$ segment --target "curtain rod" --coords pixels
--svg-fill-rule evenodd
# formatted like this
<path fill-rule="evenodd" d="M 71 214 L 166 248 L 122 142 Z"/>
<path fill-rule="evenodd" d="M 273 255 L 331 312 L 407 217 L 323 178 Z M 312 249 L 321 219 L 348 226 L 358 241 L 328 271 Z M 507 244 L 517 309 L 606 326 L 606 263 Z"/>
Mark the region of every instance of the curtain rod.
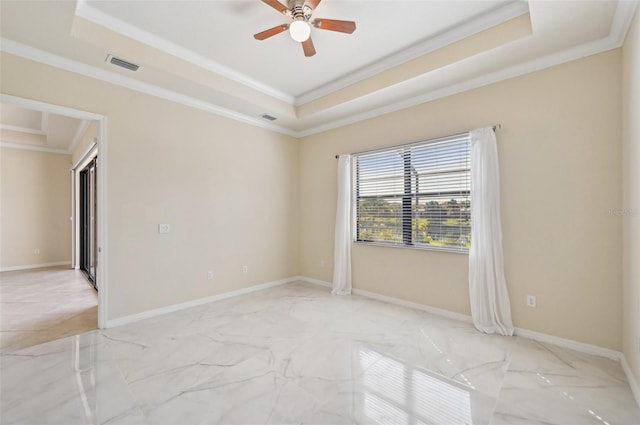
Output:
<path fill-rule="evenodd" d="M 496 124 L 491 127 L 494 132 L 499 129 L 501 129 L 501 124 L 499 123 L 497 124 Z M 338 159 L 340 155 L 335 155 L 335 159 Z M 452 135 L 452 136 L 456 136 L 457 135 Z M 465 133 L 461 133 L 459 134 L 463 134 Z M 450 136 L 446 136 L 446 137 L 450 137 Z M 384 148 L 382 149 L 386 149 L 388 148 Z M 434 138 L 437 139 L 439 138 Z"/>

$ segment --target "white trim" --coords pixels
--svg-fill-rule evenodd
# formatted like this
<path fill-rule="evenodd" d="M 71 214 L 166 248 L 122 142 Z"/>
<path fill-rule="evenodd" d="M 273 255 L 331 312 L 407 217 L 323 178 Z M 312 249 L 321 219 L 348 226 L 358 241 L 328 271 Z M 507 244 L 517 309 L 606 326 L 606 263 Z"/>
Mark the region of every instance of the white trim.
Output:
<path fill-rule="evenodd" d="M 98 122 L 98 151 L 102 153 L 98 157 L 98 241 L 100 248 L 96 276 L 99 288 L 98 295 L 98 328 L 104 328 L 107 322 L 108 300 L 108 277 L 107 273 L 108 265 L 107 255 L 108 251 L 108 228 L 107 163 L 106 117 L 102 115 L 58 105 L 38 101 L 4 94 L 0 93 L 0 102 L 17 106 L 28 109 L 33 109 L 83 120 Z M 4 49 L 4 40 L 0 38 L 0 48 Z"/>
<path fill-rule="evenodd" d="M 37 135 L 42 136 L 46 135 L 46 132 L 41 129 L 39 130 L 34 129 L 25 127 L 11 125 L 3 124 L 0 123 L 0 130 L 5 130 L 18 132 Z M 41 122 L 45 119 L 43 118 L 42 117 Z M 43 116 L 44 118 L 44 114 L 42 114 Z"/>
<path fill-rule="evenodd" d="M 397 66 L 451 44 L 473 35 L 501 24 L 529 12 L 528 1 L 517 1 L 504 4 L 496 9 L 486 12 L 466 22 L 434 36 L 422 42 L 390 55 L 372 65 L 366 66 L 345 76 L 316 88 L 296 97 L 294 106 L 299 106 L 320 98 Z"/>
<path fill-rule="evenodd" d="M 329 282 L 324 281 L 304 276 L 295 276 L 296 280 L 306 282 L 325 287 L 330 288 L 332 288 L 332 284 Z"/>
<path fill-rule="evenodd" d="M 422 43 L 417 44 L 389 56 L 377 62 L 373 65 L 366 66 L 348 75 L 316 88 L 296 97 L 264 84 L 197 53 L 121 20 L 93 7 L 84 0 L 79 0 L 76 6 L 75 15 L 108 29 L 186 61 L 268 95 L 293 105 L 298 106 L 317 99 L 350 85 L 423 55 L 529 12 L 528 2 L 509 2 L 495 9 L 482 14 L 464 23 L 431 38 Z"/>
<path fill-rule="evenodd" d="M 243 85 L 290 104 L 294 103 L 294 97 L 235 71 L 217 62 L 144 30 L 105 13 L 88 4 L 86 0 L 77 0 L 75 15 L 115 32 L 181 59 Z"/>
<path fill-rule="evenodd" d="M 617 5 L 610 32 L 607 37 L 584 44 L 515 66 L 468 80 L 432 91 L 372 110 L 354 114 L 341 119 L 332 120 L 324 124 L 298 131 L 272 124 L 256 117 L 250 116 L 201 100 L 118 74 L 34 48 L 8 39 L 0 38 L 0 50 L 21 57 L 134 90 L 248 124 L 298 138 L 309 136 L 428 102 L 526 74 L 616 48 L 622 45 L 638 2 L 637 0 L 627 1 L 620 0 Z M 387 89 L 376 92 L 378 96 L 386 93 Z"/>
<path fill-rule="evenodd" d="M 638 0 L 618 0 L 618 2 L 611 26 L 609 37 L 617 48 L 623 45 L 623 44 L 634 17 L 636 9 L 638 5 Z"/>
<path fill-rule="evenodd" d="M 470 316 L 442 309 L 408 301 L 393 297 L 387 296 L 364 290 L 353 288 L 353 294 L 389 303 L 423 311 L 467 323 L 473 322 Z M 303 281 L 325 287 L 332 288 L 332 283 L 304 276 L 297 276 L 297 279 Z"/>
<path fill-rule="evenodd" d="M 0 93 L 0 103 L 6 103 L 28 109 L 33 109 L 41 111 L 83 120 L 99 120 L 103 118 L 102 115 L 63 106 L 38 101 Z M 0 51 L 6 51 L 11 54 L 10 50 L 5 50 L 4 42 L 15 43 L 1 38 L 0 39 L 1 44 Z"/>
<path fill-rule="evenodd" d="M 91 122 L 84 119 L 79 125 L 75 133 L 72 141 L 67 150 L 72 155 L 79 143 L 86 132 Z"/>
<path fill-rule="evenodd" d="M 472 319 L 471 316 L 421 304 L 383 295 L 368 291 L 354 288 L 353 291 L 354 294 L 377 300 L 427 312 L 439 316 L 467 323 L 472 323 Z"/>
<path fill-rule="evenodd" d="M 88 162 L 94 158 L 98 154 L 97 147 L 97 138 L 94 138 L 94 141 L 92 143 L 78 160 L 71 168 L 71 171 L 84 168 Z"/>
<path fill-rule="evenodd" d="M 640 405 L 640 386 L 637 381 L 635 376 L 631 370 L 624 354 L 622 354 L 620 359 L 622 367 L 626 375 L 629 384 L 636 401 L 639 407 Z"/>
<path fill-rule="evenodd" d="M 72 201 L 73 207 L 72 228 L 72 232 L 74 235 L 72 247 L 72 260 L 79 270 L 80 266 L 80 254 L 79 250 L 80 244 L 80 185 L 79 172 L 89 164 L 98 155 L 98 138 L 96 137 L 85 152 L 75 163 L 70 170 L 72 175 Z"/>
<path fill-rule="evenodd" d="M 212 296 L 193 300 L 181 303 L 146 311 L 144 312 L 113 319 L 107 321 L 106 328 L 110 328 L 127 324 L 151 318 L 170 313 L 222 300 L 259 291 L 296 281 L 299 278 L 295 277 L 278 280 L 244 288 Z"/>
<path fill-rule="evenodd" d="M 147 319 L 197 306 L 251 293 L 298 281 L 306 282 L 327 288 L 331 288 L 332 284 L 323 280 L 302 276 L 295 276 L 288 278 L 274 281 L 216 295 L 147 311 L 106 321 L 106 326 L 100 328 L 111 328 Z M 629 367 L 625 357 L 621 352 L 551 335 L 541 333 L 520 328 L 515 328 L 515 335 L 521 337 L 575 350 L 584 353 L 604 357 L 620 362 L 636 400 L 640 406 L 640 388 L 634 376 Z M 467 315 L 391 297 L 360 289 L 354 289 L 353 294 L 405 307 L 423 311 L 439 316 L 467 323 L 472 323 L 472 318 Z"/>
<path fill-rule="evenodd" d="M 23 97 L 13 96 L 9 94 L 0 93 L 0 103 L 6 103 L 26 109 L 35 109 L 39 111 L 48 112 L 58 115 L 63 115 L 81 120 L 93 120 L 97 121 L 102 119 L 102 115 L 91 112 L 82 111 L 78 109 L 69 108 L 65 106 L 42 102 L 37 100 L 27 99 Z M 6 39 L 0 39 L 4 43 Z M 4 44 L 1 50 L 4 51 Z"/>
<path fill-rule="evenodd" d="M 608 358 L 618 361 L 623 357 L 621 352 L 580 342 L 551 335 L 541 333 L 520 328 L 515 328 L 515 335 L 538 341 L 572 349 L 576 351 Z M 406 307 L 423 311 L 467 323 L 472 323 L 471 316 L 400 299 L 383 295 L 368 291 L 359 289 L 353 289 L 354 294 Z M 316 279 L 298 275 L 297 279 L 303 281 L 327 287 L 332 287 L 331 283 Z"/>
<path fill-rule="evenodd" d="M 106 327 L 108 323 L 109 288 L 108 273 L 108 213 L 108 186 L 107 139 L 107 129 L 106 131 L 107 120 L 106 116 L 102 116 L 98 121 L 98 136 L 96 141 L 98 150 L 97 167 L 98 217 L 98 262 L 96 270 L 96 276 L 98 288 L 98 327 L 101 329 Z"/>
<path fill-rule="evenodd" d="M 91 78 L 130 89 L 142 93 L 167 100 L 247 124 L 294 137 L 298 134 L 290 129 L 272 124 L 263 119 L 247 115 L 198 99 L 131 78 L 63 57 L 5 38 L 0 38 L 0 51 L 21 57 Z"/>
<path fill-rule="evenodd" d="M 71 266 L 71 261 L 63 261 L 59 262 L 44 263 L 27 265 L 14 266 L 4 267 L 0 267 L 0 272 L 16 271 L 50 267 L 59 266 L 64 266 L 66 265 Z"/>
<path fill-rule="evenodd" d="M 546 56 L 532 61 L 470 79 L 435 90 L 431 91 L 374 109 L 332 121 L 322 125 L 298 132 L 297 137 L 305 137 L 373 118 L 464 92 L 527 74 L 606 51 L 619 47 L 612 44 L 610 38 L 605 38 Z"/>
<path fill-rule="evenodd" d="M 70 154 L 67 150 L 63 149 L 46 147 L 42 146 L 18 143 L 0 141 L 0 148 L 8 148 L 25 150 L 56 154 L 61 154 L 68 155 Z"/>
<path fill-rule="evenodd" d="M 620 361 L 622 356 L 621 352 L 581 342 L 551 335 L 520 328 L 515 328 L 515 335 L 545 343 L 551 344 L 566 348 L 572 349 L 579 352 L 608 358 L 616 361 Z"/>
<path fill-rule="evenodd" d="M 70 219 L 71 231 L 71 268 L 75 270 L 75 269 L 79 268 L 78 263 L 76 256 L 76 237 L 77 233 L 76 218 L 77 217 L 76 210 L 76 189 L 75 178 L 76 178 L 74 169 L 69 169 L 70 174 L 71 204 L 71 215 Z"/>
<path fill-rule="evenodd" d="M 45 136 L 47 134 L 49 125 L 49 113 L 47 112 L 42 112 L 41 115 L 41 130 Z"/>

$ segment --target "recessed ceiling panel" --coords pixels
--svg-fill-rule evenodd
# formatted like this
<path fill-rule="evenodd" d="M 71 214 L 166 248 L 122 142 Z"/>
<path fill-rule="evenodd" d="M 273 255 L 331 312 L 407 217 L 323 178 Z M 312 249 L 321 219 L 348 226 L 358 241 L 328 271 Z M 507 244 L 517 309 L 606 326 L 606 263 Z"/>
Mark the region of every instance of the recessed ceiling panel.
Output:
<path fill-rule="evenodd" d="M 309 58 L 304 56 L 301 44 L 292 40 L 286 32 L 262 41 L 254 40 L 253 34 L 290 21 L 287 17 L 258 0 L 222 1 L 163 1 L 145 2 L 89 0 L 86 4 L 108 16 L 190 52 L 216 62 L 244 76 L 293 96 L 298 96 L 430 38 L 508 2 L 507 0 L 480 1 L 340 1 L 326 0 L 320 3 L 313 17 L 356 21 L 357 30 L 352 34 L 313 29 L 312 37 L 317 54 Z"/>

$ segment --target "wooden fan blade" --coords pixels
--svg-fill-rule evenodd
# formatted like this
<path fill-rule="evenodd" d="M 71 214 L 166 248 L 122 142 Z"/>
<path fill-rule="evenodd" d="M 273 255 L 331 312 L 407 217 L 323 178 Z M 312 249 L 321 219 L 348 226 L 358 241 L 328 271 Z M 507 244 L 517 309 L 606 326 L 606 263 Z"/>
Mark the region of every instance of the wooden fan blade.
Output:
<path fill-rule="evenodd" d="M 351 21 L 346 21 L 327 19 L 315 19 L 312 23 L 315 27 L 320 29 L 327 30 L 336 31 L 346 33 L 353 33 L 356 28 L 355 22 Z"/>
<path fill-rule="evenodd" d="M 262 2 L 268 5 L 282 13 L 283 13 L 288 10 L 288 8 L 277 0 L 262 0 Z"/>
<path fill-rule="evenodd" d="M 258 33 L 254 35 L 254 38 L 258 40 L 263 40 L 285 31 L 288 29 L 289 25 L 287 24 L 283 24 L 266 30 L 262 32 Z"/>
<path fill-rule="evenodd" d="M 314 56 L 316 53 L 316 51 L 311 38 L 310 36 L 306 41 L 302 42 L 302 44 L 305 56 L 308 57 Z"/>
<path fill-rule="evenodd" d="M 307 6 L 309 6 L 314 12 L 321 0 L 306 0 L 304 4 Z"/>

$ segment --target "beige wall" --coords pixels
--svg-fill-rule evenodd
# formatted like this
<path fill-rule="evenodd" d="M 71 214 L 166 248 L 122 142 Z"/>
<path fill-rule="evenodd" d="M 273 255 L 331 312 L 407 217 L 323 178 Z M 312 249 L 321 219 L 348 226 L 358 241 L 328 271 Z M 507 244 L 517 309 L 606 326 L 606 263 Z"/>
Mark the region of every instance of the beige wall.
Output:
<path fill-rule="evenodd" d="M 617 350 L 621 349 L 621 246 L 621 221 L 607 212 L 621 203 L 621 135 L 620 50 L 615 50 L 320 134 L 303 138 L 300 153 L 301 217 L 300 222 L 301 274 L 331 282 L 333 263 L 333 237 L 336 191 L 336 154 L 354 152 L 446 135 L 478 127 L 501 123 L 498 140 L 502 179 L 505 266 L 515 326 Z M 469 315 L 467 255 L 371 246 L 353 245 L 353 287 Z M 537 295 L 537 309 L 526 308 L 526 294 Z"/>
<path fill-rule="evenodd" d="M 500 122 L 503 126 L 498 135 L 502 171 L 503 217 L 506 271 L 516 326 L 619 350 L 622 345 L 622 222 L 608 211 L 622 204 L 621 146 L 621 51 L 615 50 L 317 135 L 295 139 L 2 53 L 1 87 L 4 93 L 103 114 L 107 117 L 109 294 L 111 319 L 300 274 L 330 282 L 332 271 L 337 153 L 353 152 L 445 135 Z M 462 313 L 468 314 L 467 255 L 358 245 L 353 248 L 354 287 Z M 526 294 L 538 296 L 538 309 L 525 307 Z M 157 223 L 171 223 L 170 235 L 158 235 Z M 215 281 L 206 281 L 206 270 L 215 270 Z M 243 264 L 249 265 L 249 273 L 240 273 Z"/>
<path fill-rule="evenodd" d="M 15 267 L 70 261 L 71 255 L 71 204 L 70 155 L 56 154 L 0 147 L 0 269 Z M 34 253 L 36 249 L 40 250 L 39 254 Z"/>
<path fill-rule="evenodd" d="M 636 12 L 631 28 L 627 35 L 623 50 L 623 77 L 622 81 L 623 101 L 623 199 L 622 206 L 625 213 L 621 218 L 623 222 L 623 281 L 624 285 L 623 336 L 623 351 L 629 365 L 636 378 L 636 382 L 640 384 L 640 12 Z"/>
<path fill-rule="evenodd" d="M 108 238 L 109 320 L 120 317 L 292 276 L 298 275 L 298 143 L 295 139 L 92 79 L 2 53 L 1 87 L 4 93 L 106 115 L 108 192 Z M 159 235 L 157 230 L 158 223 L 170 223 L 171 234 Z M 215 278 L 212 282 L 206 279 L 208 270 L 214 270 Z M 241 273 L 241 265 L 248 265 L 249 273 Z"/>

